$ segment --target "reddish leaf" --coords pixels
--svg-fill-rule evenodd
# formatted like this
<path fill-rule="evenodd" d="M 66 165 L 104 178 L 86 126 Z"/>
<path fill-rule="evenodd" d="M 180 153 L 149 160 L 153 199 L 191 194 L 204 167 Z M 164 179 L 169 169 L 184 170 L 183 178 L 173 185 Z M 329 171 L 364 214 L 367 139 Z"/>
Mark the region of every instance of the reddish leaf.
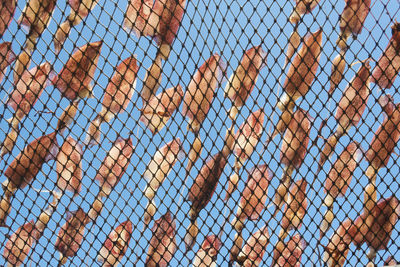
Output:
<path fill-rule="evenodd" d="M 152 230 L 153 235 L 150 241 L 150 245 L 147 256 L 146 261 L 146 266 L 150 267 L 153 266 L 166 267 L 172 258 L 177 249 L 176 237 L 176 225 L 174 220 L 170 212 L 165 213 L 160 219 L 156 220 Z"/>
<path fill-rule="evenodd" d="M 99 169 L 95 179 L 99 181 L 102 192 L 105 195 L 109 195 L 114 186 L 116 185 L 124 174 L 129 164 L 131 156 L 133 155 L 134 149 L 131 138 L 124 139 L 119 137 L 114 143 L 108 154 L 103 161 L 103 162 Z"/>
<path fill-rule="evenodd" d="M 215 54 L 207 60 L 194 75 L 185 93 L 182 113 L 189 118 L 190 129 L 195 132 L 198 132 L 202 123 L 205 119 L 210 108 L 214 97 L 215 91 L 222 80 L 226 67 L 224 62 L 218 54 Z"/>
<path fill-rule="evenodd" d="M 53 84 L 59 89 L 63 96 L 73 101 L 82 98 L 91 96 L 92 92 L 92 85 L 90 85 L 93 79 L 95 73 L 103 42 L 101 41 L 87 44 L 77 49 L 67 62 L 57 77 L 52 80 Z"/>
<path fill-rule="evenodd" d="M 114 266 L 118 265 L 118 264 L 125 254 L 128 248 L 129 243 L 131 238 L 133 229 L 132 228 L 132 224 L 129 220 L 119 225 L 116 229 L 112 230 L 105 242 L 100 250 L 98 257 L 98 261 L 104 263 L 105 266 Z"/>

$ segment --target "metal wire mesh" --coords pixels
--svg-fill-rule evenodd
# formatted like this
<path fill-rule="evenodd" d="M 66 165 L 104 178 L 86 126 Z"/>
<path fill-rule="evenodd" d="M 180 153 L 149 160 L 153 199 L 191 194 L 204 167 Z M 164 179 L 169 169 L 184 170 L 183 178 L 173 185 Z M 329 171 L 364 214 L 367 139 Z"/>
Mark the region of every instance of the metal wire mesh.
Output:
<path fill-rule="evenodd" d="M 398 173 L 399 105 L 400 27 L 396 20 L 400 9 L 398 1 L 330 1 L 309 0 L 287 1 L 238 1 L 132 0 L 128 1 L 68 0 L 25 1 L 5 0 L 0 3 L 0 66 L 1 98 L 0 121 L 2 198 L 0 204 L 1 265 L 53 266 L 67 264 L 73 266 L 226 266 L 231 265 L 256 266 L 326 266 L 395 265 L 400 258 L 398 217 L 400 213 Z"/>

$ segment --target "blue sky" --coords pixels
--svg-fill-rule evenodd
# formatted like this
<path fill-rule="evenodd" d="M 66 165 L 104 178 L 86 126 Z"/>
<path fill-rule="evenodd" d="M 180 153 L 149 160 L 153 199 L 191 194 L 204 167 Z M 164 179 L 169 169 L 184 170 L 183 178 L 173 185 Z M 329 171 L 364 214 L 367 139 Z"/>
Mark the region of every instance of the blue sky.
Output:
<path fill-rule="evenodd" d="M 136 91 L 128 108 L 108 125 L 101 126 L 105 137 L 100 145 L 85 149 L 83 164 L 84 176 L 82 193 L 71 203 L 69 195 L 63 197 L 44 234 L 29 256 L 32 265 L 55 265 L 59 255 L 54 249 L 57 234 L 66 217 L 65 211 L 81 207 L 87 212 L 99 189 L 94 177 L 111 144 L 119 134 L 126 138 L 130 133 L 136 149 L 126 173 L 107 200 L 103 212 L 96 222 L 87 226 L 85 238 L 80 251 L 66 264 L 96 266 L 95 257 L 110 230 L 128 219 L 134 223 L 134 232 L 128 251 L 121 264 L 128 265 L 136 260 L 136 255 L 140 255 L 143 264 L 151 235 L 152 222 L 142 236 L 140 232 L 143 227 L 142 216 L 147 202 L 142 193 L 146 183 L 142 176 L 146 166 L 157 149 L 176 137 L 180 137 L 187 152 L 195 136 L 186 130 L 187 121 L 181 114 L 181 107 L 161 132 L 154 136 L 139 121 L 141 102 L 139 95 L 145 73 L 156 53 L 155 43 L 148 38 L 137 39 L 134 35 L 129 35 L 121 28 L 128 0 L 101 0 L 84 22 L 73 28 L 62 52 L 56 58 L 52 41 L 57 25 L 64 21 L 69 9 L 64 0 L 58 2 L 49 26 L 40 39 L 34 53 L 32 67 L 48 60 L 58 73 L 73 50 L 89 42 L 105 40 L 95 77 L 94 98 L 81 101 L 79 113 L 71 130 L 66 132 L 82 142 L 90 122 L 100 110 L 104 90 L 117 65 L 132 54 L 136 54 L 140 66 Z M 293 27 L 288 20 L 295 1 L 227 1 L 188 1 L 184 17 L 168 61 L 163 63 L 163 80 L 160 90 L 181 84 L 185 90 L 197 68 L 214 53 L 218 52 L 227 64 L 228 77 L 237 66 L 245 50 L 260 44 L 268 54 L 267 66 L 261 72 L 256 86 L 239 115 L 237 123 L 241 124 L 251 111 L 264 108 L 267 118 L 264 124 L 265 130 L 261 140 L 265 142 L 271 122 L 276 123 L 278 116 L 271 116 L 283 83 L 285 70 L 282 69 L 287 41 Z M 217 90 L 211 109 L 200 133 L 205 149 L 192 171 L 187 183 L 184 187 L 186 157 L 177 163 L 158 192 L 155 200 L 159 209 L 155 216 L 156 220 L 169 209 L 176 216 L 179 248 L 170 266 L 187 266 L 194 256 L 192 251 L 182 260 L 184 248 L 183 237 L 189 222 L 187 215 L 190 207 L 188 202 L 179 203 L 181 190 L 184 199 L 204 159 L 222 149 L 224 133 L 231 123 L 225 116 L 231 105 L 224 97 L 225 82 Z M 336 125 L 332 115 L 342 92 L 360 65 L 346 69 L 345 78 L 333 95 L 333 101 L 328 101 L 327 91 L 329 87 L 330 61 L 338 52 L 335 44 L 338 33 L 338 17 L 345 4 L 343 0 L 322 0 L 317 8 L 305 17 L 299 27 L 300 35 L 323 28 L 323 48 L 318 75 L 306 97 L 300 99 L 296 103 L 316 118 L 310 139 L 315 140 L 320 122 L 329 116 L 328 125 L 323 132 L 323 137 L 329 137 Z M 391 35 L 390 27 L 399 15 L 400 4 L 393 0 L 386 2 L 375 0 L 358 39 L 350 42 L 347 58 L 348 63 L 369 58 L 377 60 Z M 68 104 L 67 99 L 62 99 L 58 90 L 49 85 L 29 115 L 23 120 L 17 146 L 12 155 L 0 163 L 3 170 L 28 143 L 42 135 L 53 131 L 58 118 Z M 31 186 L 17 192 L 12 202 L 13 209 L 7 222 L 13 231 L 30 219 L 35 219 L 52 198 L 48 193 L 36 193 L 33 188 L 53 189 L 56 180 L 55 161 L 45 165 Z M 302 264 L 319 263 L 313 255 L 319 233 L 318 229 L 324 209 L 319 208 L 324 197 L 321 187 L 330 166 L 326 164 L 313 190 L 308 188 L 309 207 L 302 228 L 298 231 L 309 244 L 302 259 Z M 377 99 L 383 93 L 373 84 L 372 93 L 362 120 L 357 128 L 352 128 L 348 136 L 341 139 L 332 160 L 353 140 L 360 142 L 363 148 L 367 150 L 374 133 L 383 119 Z M 224 192 L 234 161 L 233 155 L 222 176 L 212 200 L 200 214 L 199 224 L 201 230 L 193 251 L 197 251 L 205 236 L 218 233 L 223 222 Z M 235 209 L 248 172 L 253 166 L 266 163 L 274 174 L 269 193 L 272 197 L 284 168 L 279 162 L 279 147 L 282 139 L 278 136 L 265 152 L 261 143 L 242 169 L 239 189 L 228 203 L 229 209 Z M 333 231 L 345 217 L 356 218 L 362 209 L 362 191 L 368 180 L 364 174 L 368 164 L 364 159 L 356 170 L 346 198 L 339 199 L 334 210 L 337 217 L 326 236 L 330 237 Z M 399 173 L 398 155 L 393 153 L 388 165 L 378 173 L 378 198 L 395 195 L 400 199 L 399 185 L 395 180 Z M 271 210 L 265 210 L 259 222 L 246 222 L 244 238 L 267 222 L 271 238 L 264 259 L 266 266 L 271 263 L 272 250 L 277 238 L 281 216 L 271 218 Z M 11 24 L 1 41 L 11 41 L 14 51 L 18 53 L 26 38 L 26 32 L 18 28 L 16 21 L 25 5 L 25 1 L 18 1 L 18 6 Z M 297 180 L 305 176 L 310 184 L 316 172 L 322 140 L 311 148 L 302 167 L 292 176 Z M 4 104 L 12 88 L 12 77 L 9 70 L 0 92 L 1 105 L 0 140 L 4 139 L 8 126 L 5 120 L 13 115 Z M 218 257 L 218 264 L 225 265 L 234 234 L 227 223 L 223 237 L 223 246 Z M 353 245 L 348 258 L 348 264 L 366 264 L 366 245 L 357 252 Z M 388 251 L 379 252 L 376 261 L 380 263 L 390 255 L 400 259 L 399 248 L 391 240 Z M 393 87 L 385 92 L 393 95 L 396 103 L 400 101 L 399 91 L 400 79 L 397 79 Z M 397 223 L 391 239 L 398 240 L 400 227 Z M 0 229 L 0 243 L 5 244 L 6 229 Z M 45 109 L 52 110 L 55 114 L 34 114 Z M 59 144 L 63 141 L 59 135 Z"/>

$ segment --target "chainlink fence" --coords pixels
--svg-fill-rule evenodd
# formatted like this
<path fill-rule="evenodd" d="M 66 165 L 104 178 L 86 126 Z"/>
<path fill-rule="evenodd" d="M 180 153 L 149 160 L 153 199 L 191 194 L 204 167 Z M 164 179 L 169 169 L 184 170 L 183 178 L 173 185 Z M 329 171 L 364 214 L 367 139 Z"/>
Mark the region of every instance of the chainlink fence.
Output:
<path fill-rule="evenodd" d="M 23 1 L 5 0 L 0 3 L 1 157 L 0 243 L 2 255 L 0 265 L 53 266 L 238 266 L 374 266 L 395 265 L 400 260 L 399 237 L 399 183 L 395 180 L 399 174 L 400 102 L 398 73 L 400 69 L 400 26 L 397 22 L 400 6 L 399 1 L 343 0 L 254 1 L 116 0 Z"/>

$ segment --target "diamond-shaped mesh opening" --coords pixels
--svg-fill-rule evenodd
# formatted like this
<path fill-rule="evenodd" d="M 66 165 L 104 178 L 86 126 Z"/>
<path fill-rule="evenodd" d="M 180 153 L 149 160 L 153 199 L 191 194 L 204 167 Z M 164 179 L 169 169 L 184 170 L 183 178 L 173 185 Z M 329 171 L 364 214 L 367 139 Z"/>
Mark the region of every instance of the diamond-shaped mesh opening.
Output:
<path fill-rule="evenodd" d="M 0 6 L 0 111 L 1 169 L 0 232 L 1 250 L 0 265 L 54 266 L 67 264 L 73 266 L 300 266 L 373 266 L 396 265 L 400 260 L 398 217 L 400 213 L 398 150 L 400 115 L 399 75 L 400 65 L 400 27 L 396 20 L 400 7 L 398 1 L 261 1 L 113 0 L 26 1 L 4 0 Z"/>

